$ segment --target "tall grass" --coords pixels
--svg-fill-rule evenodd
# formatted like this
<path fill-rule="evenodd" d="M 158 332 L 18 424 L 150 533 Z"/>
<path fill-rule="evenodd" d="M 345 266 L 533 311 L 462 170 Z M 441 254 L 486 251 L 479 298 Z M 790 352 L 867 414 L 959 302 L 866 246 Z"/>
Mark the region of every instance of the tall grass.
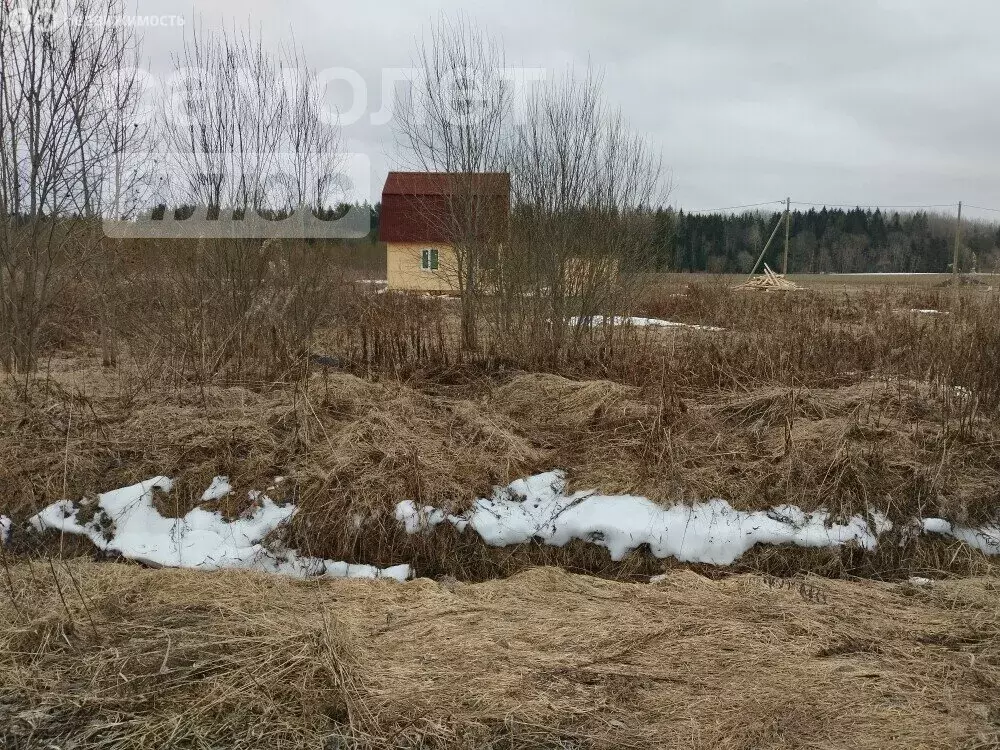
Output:
<path fill-rule="evenodd" d="M 996 295 L 981 289 L 773 294 L 738 292 L 711 280 L 648 287 L 631 314 L 722 327 L 722 331 L 604 325 L 584 330 L 574 345 L 553 353 L 544 334 L 500 337 L 483 328 L 478 352 L 463 351 L 455 300 L 392 293 L 376 294 L 333 258 L 303 246 L 227 246 L 193 243 L 109 258 L 113 272 L 72 288 L 50 319 L 42 367 L 33 381 L 0 388 L 0 480 L 10 496 L 0 511 L 22 519 L 46 503 L 169 473 L 181 479 L 170 513 L 184 514 L 214 474 L 230 474 L 240 490 L 222 509 L 234 515 L 246 508 L 244 489 L 259 489 L 279 474 L 290 477 L 300 509 L 291 541 L 316 555 L 384 565 L 409 559 L 429 572 L 482 578 L 540 560 L 596 572 L 645 571 L 661 564 L 641 556 L 621 567 L 590 546 L 498 552 L 443 528 L 430 537 L 406 537 L 393 521 L 392 510 L 401 498 L 460 510 L 491 487 L 535 471 L 563 467 L 575 486 L 646 495 L 666 504 L 722 496 L 738 507 L 759 508 L 786 502 L 848 516 L 877 507 L 904 528 L 916 516 L 940 515 L 965 524 L 992 519 L 1000 473 L 996 416 L 1000 398 Z M 833 574 L 885 574 L 939 565 L 970 571 L 976 559 L 942 543 L 904 539 L 877 554 L 785 552 L 751 557 L 771 572 L 788 573 L 799 565 Z M 110 320 L 119 354 L 110 364 L 101 352 Z"/>

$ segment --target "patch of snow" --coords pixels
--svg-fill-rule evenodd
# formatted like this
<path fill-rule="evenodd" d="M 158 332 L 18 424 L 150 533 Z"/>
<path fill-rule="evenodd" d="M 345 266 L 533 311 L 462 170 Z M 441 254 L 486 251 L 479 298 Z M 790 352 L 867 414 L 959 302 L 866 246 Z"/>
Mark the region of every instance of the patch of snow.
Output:
<path fill-rule="evenodd" d="M 651 584 L 658 584 L 667 580 L 669 574 L 661 574 L 655 575 L 650 577 L 649 582 Z"/>
<path fill-rule="evenodd" d="M 952 531 L 952 527 L 950 523 L 944 519 L 938 518 L 925 518 L 922 522 L 924 532 L 929 533 L 935 533 L 947 535 L 950 535 Z"/>
<path fill-rule="evenodd" d="M 200 498 L 202 502 L 221 499 L 231 493 L 233 488 L 229 483 L 229 478 L 225 476 L 216 476 Z"/>
<path fill-rule="evenodd" d="M 951 274 L 936 272 L 822 272 L 822 275 L 833 276 L 853 276 L 857 277 L 866 276 L 940 276 L 945 277 Z"/>
<path fill-rule="evenodd" d="M 198 568 L 202 570 L 247 569 L 298 577 L 386 577 L 404 580 L 410 576 L 409 565 L 397 566 L 381 570 L 367 565 L 355 565 L 299 555 L 295 550 L 270 550 L 260 543 L 269 534 L 289 521 L 298 510 L 294 504 L 280 506 L 263 492 L 248 493 L 256 507 L 242 518 L 227 522 L 219 513 L 196 508 L 181 518 L 164 518 L 153 504 L 155 490 L 169 492 L 174 484 L 169 478 L 160 476 L 131 486 L 98 495 L 96 509 L 90 521 L 80 522 L 78 505 L 64 500 L 48 506 L 28 521 L 39 531 L 49 529 L 84 536 L 100 549 L 156 567 Z M 218 497 L 226 482 L 220 476 L 202 497 Z"/>
<path fill-rule="evenodd" d="M 402 523 L 406 532 L 412 534 L 422 531 L 427 531 L 432 529 L 445 521 L 451 522 L 461 534 L 467 526 L 467 519 L 463 516 L 448 515 L 445 511 L 429 506 L 417 507 L 415 503 L 409 500 L 398 503 L 395 512 L 395 519 Z"/>
<path fill-rule="evenodd" d="M 912 577 L 908 579 L 908 583 L 914 586 L 923 587 L 931 587 L 935 583 L 931 579 L 920 577 Z"/>
<path fill-rule="evenodd" d="M 988 555 L 995 555 L 1000 554 L 1000 525 L 995 524 L 985 526 L 979 529 L 961 526 L 956 526 L 944 519 L 938 518 L 925 518 L 922 522 L 923 528 L 926 533 L 934 533 L 952 537 L 969 545 Z"/>
<path fill-rule="evenodd" d="M 724 329 L 711 326 L 668 321 L 660 319 L 640 317 L 625 317 L 619 316 L 607 317 L 599 315 L 588 318 L 572 317 L 568 319 L 568 324 L 574 326 L 582 324 L 586 327 L 600 326 L 606 324 L 618 326 L 623 325 L 631 325 L 637 327 L 653 327 L 682 328 L 694 330 L 713 331 L 723 331 Z"/>
<path fill-rule="evenodd" d="M 12 522 L 10 518 L 0 514 L 0 545 L 6 545 L 9 540 L 12 529 Z"/>
<path fill-rule="evenodd" d="M 674 557 L 682 561 L 729 566 L 756 544 L 792 544 L 804 547 L 835 547 L 853 542 L 866 549 L 874 549 L 879 535 L 893 526 L 885 516 L 874 511 L 868 518 L 855 516 L 845 524 L 831 523 L 827 511 L 806 513 L 793 506 L 782 506 L 766 511 L 747 512 L 734 510 L 727 502 L 717 498 L 691 506 L 677 505 L 664 509 L 643 496 L 603 496 L 590 491 L 567 494 L 564 472 L 552 471 L 512 482 L 508 487 L 496 489 L 490 498 L 479 498 L 469 512 L 460 516 L 446 516 L 442 511 L 429 507 L 419 509 L 409 500 L 397 505 L 396 516 L 410 534 L 449 521 L 460 531 L 469 526 L 490 546 L 506 546 L 536 540 L 555 546 L 563 546 L 576 538 L 608 549 L 613 560 L 622 560 L 629 552 L 646 543 L 657 558 Z"/>
<path fill-rule="evenodd" d="M 582 540 L 608 549 L 613 560 L 622 560 L 629 552 L 645 544 L 657 558 L 674 557 L 683 562 L 729 565 L 757 544 L 788 544 L 810 548 L 833 547 L 855 544 L 869 551 L 876 548 L 880 536 L 894 527 L 887 517 L 878 511 L 852 517 L 843 523 L 835 523 L 824 509 L 808 513 L 795 506 L 783 505 L 764 511 L 738 511 L 721 498 L 689 505 L 674 505 L 666 509 L 640 496 L 606 496 L 590 491 L 567 494 L 564 472 L 556 470 L 520 479 L 503 488 L 496 488 L 490 497 L 477 499 L 469 512 L 456 516 L 431 506 L 418 507 L 411 500 L 398 503 L 394 515 L 409 534 L 419 533 L 448 522 L 460 533 L 471 527 L 490 546 L 516 545 L 533 540 L 560 547 L 574 540 Z M 954 525 L 940 518 L 926 518 L 917 522 L 918 530 L 953 537 L 989 555 L 1000 555 L 1000 523 L 976 529 Z M 659 576 L 652 577 L 651 584 L 664 580 Z"/>

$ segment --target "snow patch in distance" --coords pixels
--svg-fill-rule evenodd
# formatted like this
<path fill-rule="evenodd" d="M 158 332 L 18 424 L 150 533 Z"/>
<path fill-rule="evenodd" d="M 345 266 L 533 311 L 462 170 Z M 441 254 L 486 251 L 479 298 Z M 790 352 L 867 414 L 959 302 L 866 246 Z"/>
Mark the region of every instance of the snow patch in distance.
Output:
<path fill-rule="evenodd" d="M 581 325 L 588 327 L 594 327 L 606 324 L 618 326 L 623 325 L 631 325 L 637 327 L 650 327 L 681 328 L 693 330 L 712 331 L 723 331 L 724 329 L 712 326 L 695 324 L 690 324 L 659 319 L 642 317 L 603 316 L 598 315 L 587 318 L 574 317 L 568 318 L 568 324 L 572 326 Z"/>

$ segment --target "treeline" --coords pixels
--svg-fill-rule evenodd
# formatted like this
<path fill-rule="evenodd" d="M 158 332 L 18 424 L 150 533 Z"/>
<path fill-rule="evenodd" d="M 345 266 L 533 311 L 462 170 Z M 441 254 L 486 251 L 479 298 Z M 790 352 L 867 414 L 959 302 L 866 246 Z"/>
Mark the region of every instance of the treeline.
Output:
<path fill-rule="evenodd" d="M 789 251 L 790 273 L 948 272 L 952 269 L 955 217 L 924 212 L 908 213 L 886 213 L 858 208 L 850 210 L 824 208 L 793 212 Z M 782 213 L 747 212 L 740 214 L 689 214 L 668 208 L 655 211 L 655 231 L 648 265 L 659 271 L 733 273 L 749 273 Z M 994 272 L 1000 270 L 1000 225 L 965 220 L 962 230 L 960 271 Z M 370 212 L 372 229 L 365 241 L 377 243 L 381 203 L 342 203 L 319 212 L 319 218 L 328 220 L 340 217 L 352 206 Z M 763 259 L 773 270 L 780 271 L 784 249 L 784 228 L 783 224 Z M 193 214 L 193 205 L 171 209 L 178 220 Z M 167 209 L 162 204 L 154 209 L 152 218 L 161 219 Z M 332 244 L 354 246 L 357 241 L 342 241 Z M 273 218 L 284 218 L 279 210 Z"/>
<path fill-rule="evenodd" d="M 373 206 L 368 201 L 351 203 L 341 202 L 334 206 L 315 209 L 311 209 L 319 221 L 331 221 L 343 217 L 352 209 L 368 213 L 370 230 L 365 240 L 374 244 L 378 238 L 379 215 L 382 203 L 377 203 Z M 151 208 L 147 216 L 154 221 L 164 220 L 169 211 L 174 219 L 183 221 L 193 216 L 199 207 L 192 204 L 169 207 L 163 202 Z M 231 209 L 225 211 L 216 206 L 207 206 L 207 217 L 210 221 L 224 216 L 227 220 L 230 210 L 234 219 L 238 221 L 246 215 L 246 209 Z M 277 221 L 287 219 L 292 213 L 293 209 L 260 209 L 259 214 L 269 220 Z M 314 244 L 308 236 L 303 238 L 308 244 Z M 202 212 L 206 212 L 206 208 L 202 208 Z"/>
<path fill-rule="evenodd" d="M 951 270 L 955 232 L 955 217 L 924 212 L 908 213 L 888 213 L 858 208 L 850 210 L 822 208 L 793 212 L 789 257 L 789 273 L 860 272 L 947 272 Z M 705 271 L 723 273 L 749 273 L 781 214 L 765 212 L 747 212 L 740 214 L 688 214 L 670 209 L 656 211 L 656 229 L 652 262 L 658 271 Z M 980 222 L 963 222 L 960 271 L 994 271 L 1000 263 L 1000 230 L 997 225 Z M 763 259 L 773 269 L 780 272 L 784 246 L 783 226 Z"/>

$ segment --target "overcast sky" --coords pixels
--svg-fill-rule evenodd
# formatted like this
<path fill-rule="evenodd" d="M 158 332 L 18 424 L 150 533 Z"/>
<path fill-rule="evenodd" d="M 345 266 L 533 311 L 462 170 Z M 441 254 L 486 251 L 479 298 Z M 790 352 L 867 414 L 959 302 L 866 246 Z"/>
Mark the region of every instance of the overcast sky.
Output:
<path fill-rule="evenodd" d="M 1000 101 L 996 95 L 1000 78 L 1000 4 L 986 0 L 723 0 L 645 2 L 638 0 L 506 0 L 490 2 L 410 0 L 283 0 L 198 0 L 197 5 L 171 0 L 138 0 L 139 14 L 178 14 L 189 27 L 199 16 L 206 27 L 235 23 L 261 29 L 267 42 L 276 46 L 295 37 L 313 68 L 353 68 L 365 79 L 368 97 L 365 115 L 344 131 L 347 149 L 369 155 L 374 163 L 376 200 L 386 170 L 398 165 L 391 126 L 371 123 L 382 102 L 381 70 L 411 65 L 415 42 L 438 14 L 463 10 L 474 22 L 503 39 L 509 65 L 558 71 L 590 63 L 604 72 L 606 97 L 661 151 L 672 176 L 671 203 L 692 211 L 785 198 L 833 204 L 950 204 L 958 201 L 1000 209 Z M 145 30 L 145 53 L 154 71 L 166 68 L 185 31 L 170 27 Z M 1000 216 L 970 209 L 969 214 L 995 219 Z"/>

